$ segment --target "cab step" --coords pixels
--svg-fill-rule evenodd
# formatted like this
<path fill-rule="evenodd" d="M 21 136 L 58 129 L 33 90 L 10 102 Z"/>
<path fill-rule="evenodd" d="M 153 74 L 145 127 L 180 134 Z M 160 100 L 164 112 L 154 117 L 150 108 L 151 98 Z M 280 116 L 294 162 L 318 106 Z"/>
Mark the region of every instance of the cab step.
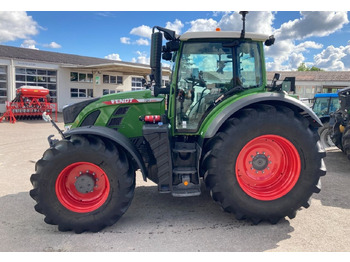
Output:
<path fill-rule="evenodd" d="M 201 193 L 200 184 L 194 184 L 191 182 L 190 181 L 190 175 L 188 174 L 183 174 L 182 172 L 182 183 L 179 184 L 175 186 L 173 184 L 172 191 L 172 196 L 177 197 L 178 197 L 199 196 Z"/>

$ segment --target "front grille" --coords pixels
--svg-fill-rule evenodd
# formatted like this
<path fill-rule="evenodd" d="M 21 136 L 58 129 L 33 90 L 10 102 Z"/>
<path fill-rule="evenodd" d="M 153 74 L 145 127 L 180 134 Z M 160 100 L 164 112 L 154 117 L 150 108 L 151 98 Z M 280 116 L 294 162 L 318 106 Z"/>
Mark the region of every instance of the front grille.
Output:
<path fill-rule="evenodd" d="M 65 124 L 69 123 L 73 123 L 76 118 L 83 109 L 88 105 L 98 100 L 98 98 L 94 98 L 96 99 L 92 99 L 84 101 L 67 106 L 64 108 L 63 109 L 63 114 L 64 122 Z"/>
<path fill-rule="evenodd" d="M 95 123 L 97 119 L 100 114 L 100 110 L 97 110 L 93 112 L 88 115 L 83 121 L 80 126 L 90 126 L 95 124 L 93 123 Z"/>
<path fill-rule="evenodd" d="M 123 118 L 121 117 L 117 117 L 115 118 L 111 118 L 108 123 L 107 125 L 110 126 L 117 126 L 121 124 Z"/>
<path fill-rule="evenodd" d="M 130 107 L 121 107 L 117 108 L 113 114 L 114 115 L 122 115 L 126 114 L 129 108 Z"/>

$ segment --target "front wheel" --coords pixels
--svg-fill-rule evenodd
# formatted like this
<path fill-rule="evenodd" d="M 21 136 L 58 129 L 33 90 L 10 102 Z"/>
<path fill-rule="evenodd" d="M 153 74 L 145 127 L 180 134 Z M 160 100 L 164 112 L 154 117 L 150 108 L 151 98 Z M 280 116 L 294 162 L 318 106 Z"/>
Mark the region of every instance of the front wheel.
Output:
<path fill-rule="evenodd" d="M 45 214 L 45 223 L 57 225 L 60 231 L 72 230 L 78 233 L 89 231 L 97 232 L 106 226 L 114 224 L 125 212 L 129 206 L 133 197 L 135 185 L 135 174 L 124 151 L 118 148 L 110 141 L 106 141 L 94 136 L 73 136 L 68 140 L 61 140 L 45 152 L 42 158 L 36 163 L 36 173 L 31 176 L 31 181 L 34 187 L 30 192 L 31 197 L 37 202 L 35 209 L 40 213 Z"/>
<path fill-rule="evenodd" d="M 205 153 L 202 163 L 202 167 L 206 184 L 209 188 L 213 199 L 219 203 L 225 211 L 234 213 L 238 219 L 249 218 L 256 224 L 263 220 L 267 220 L 273 223 L 277 223 L 279 219 L 288 216 L 293 219 L 300 206 L 308 207 L 311 195 L 320 191 L 319 177 L 326 174 L 323 159 L 325 152 L 318 142 L 319 137 L 316 130 L 310 127 L 307 120 L 289 108 L 281 106 L 259 105 L 253 107 L 242 110 L 228 121 L 212 139 L 208 141 L 204 148 Z"/>

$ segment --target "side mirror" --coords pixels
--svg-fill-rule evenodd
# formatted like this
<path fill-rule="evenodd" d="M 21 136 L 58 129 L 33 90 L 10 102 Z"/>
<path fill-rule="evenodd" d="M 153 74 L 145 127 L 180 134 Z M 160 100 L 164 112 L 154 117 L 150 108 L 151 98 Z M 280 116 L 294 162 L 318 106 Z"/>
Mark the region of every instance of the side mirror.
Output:
<path fill-rule="evenodd" d="M 155 82 L 154 87 L 154 94 L 156 97 L 159 93 L 159 89 L 161 88 L 162 80 L 162 68 L 161 63 L 162 43 L 162 33 L 160 32 L 154 32 L 153 34 L 152 32 L 151 45 L 151 53 L 150 62 L 151 70 L 151 74 L 150 78 Z"/>
<path fill-rule="evenodd" d="M 276 72 L 273 78 L 273 81 L 278 81 L 280 78 L 281 74 L 277 73 Z"/>
<path fill-rule="evenodd" d="M 281 75 L 279 73 L 275 73 L 271 83 L 271 90 L 276 90 L 277 81 L 279 80 Z"/>
<path fill-rule="evenodd" d="M 164 53 L 163 52 L 162 59 L 163 59 L 167 61 L 170 61 L 172 58 L 172 53 L 168 52 Z"/>
<path fill-rule="evenodd" d="M 175 31 L 165 28 L 158 26 L 153 27 L 157 29 L 160 31 L 164 32 L 164 36 L 166 40 L 174 40 L 176 39 L 176 35 Z"/>
<path fill-rule="evenodd" d="M 269 37 L 270 38 L 265 41 L 265 46 L 270 46 L 274 44 L 275 40 L 274 35 L 272 35 Z"/>
<path fill-rule="evenodd" d="M 150 62 L 150 66 L 152 69 L 158 67 L 160 67 L 161 63 L 162 42 L 162 33 L 160 32 L 154 32 L 156 33 L 152 33 L 151 42 Z"/>

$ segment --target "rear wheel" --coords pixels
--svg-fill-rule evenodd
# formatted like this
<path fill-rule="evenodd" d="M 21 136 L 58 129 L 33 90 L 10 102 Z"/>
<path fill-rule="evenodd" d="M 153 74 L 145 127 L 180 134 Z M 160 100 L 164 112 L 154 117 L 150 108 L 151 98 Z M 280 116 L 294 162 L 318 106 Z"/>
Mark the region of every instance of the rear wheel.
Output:
<path fill-rule="evenodd" d="M 202 163 L 205 181 L 211 192 L 213 199 L 219 203 L 225 211 L 234 213 L 238 219 L 249 218 L 255 223 L 265 220 L 275 223 L 281 218 L 288 216 L 292 219 L 301 206 L 308 207 L 309 199 L 313 193 L 318 193 L 320 189 L 319 178 L 326 173 L 322 158 L 326 155 L 324 151 L 318 142 L 319 137 L 316 131 L 310 127 L 308 121 L 290 109 L 282 106 L 259 105 L 254 107 L 244 109 L 227 121 L 226 125 L 222 127 L 218 134 L 209 141 L 204 148 L 205 154 Z"/>
<path fill-rule="evenodd" d="M 95 232 L 113 224 L 123 215 L 129 206 L 133 197 L 135 185 L 135 174 L 123 150 L 119 149 L 112 143 L 93 136 L 73 136 L 68 140 L 63 140 L 58 142 L 44 153 L 43 158 L 36 163 L 36 173 L 31 176 L 31 181 L 34 187 L 30 192 L 31 197 L 37 202 L 35 209 L 40 213 L 44 214 L 46 223 L 57 225 L 60 231 L 74 230 L 77 234 L 88 230 Z"/>

